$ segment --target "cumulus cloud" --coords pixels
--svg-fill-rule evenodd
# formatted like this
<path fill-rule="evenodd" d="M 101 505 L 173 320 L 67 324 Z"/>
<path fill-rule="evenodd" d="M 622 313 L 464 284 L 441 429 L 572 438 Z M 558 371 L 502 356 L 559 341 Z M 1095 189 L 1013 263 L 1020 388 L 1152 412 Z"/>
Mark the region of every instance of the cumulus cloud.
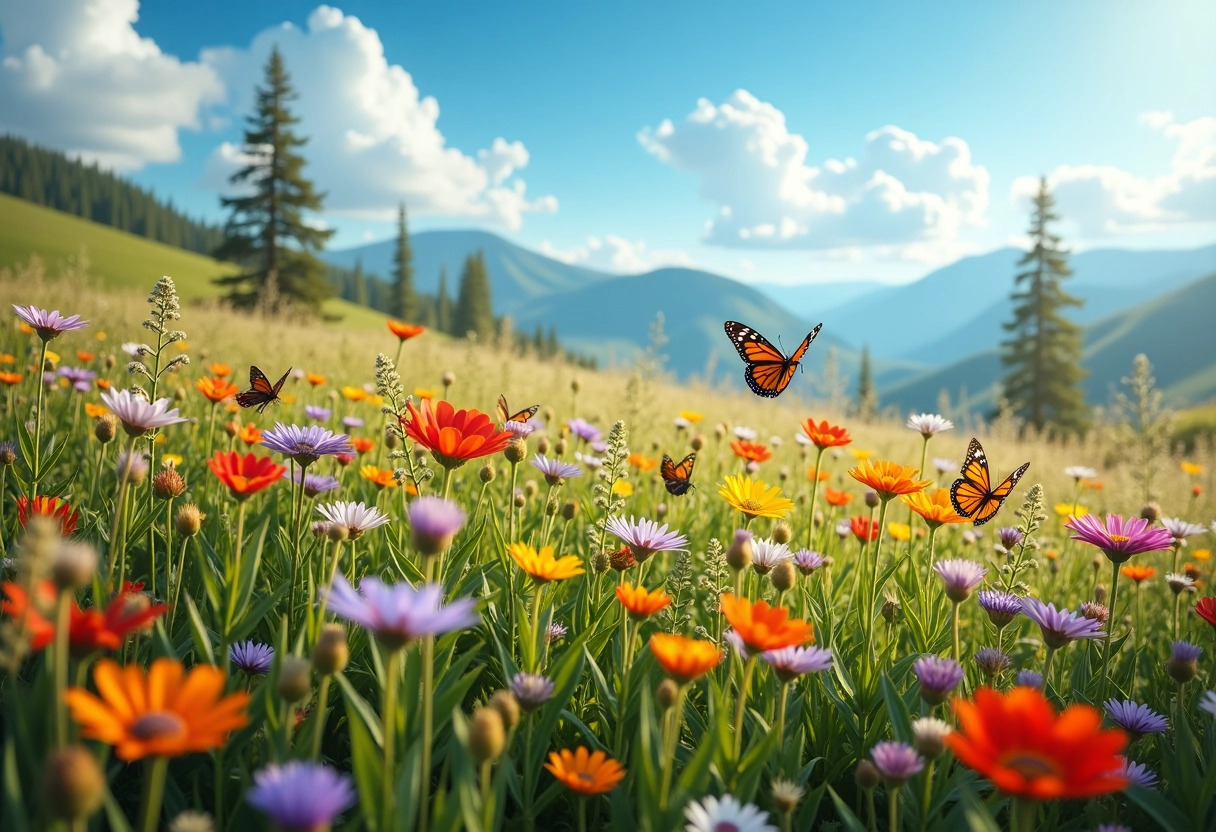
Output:
<path fill-rule="evenodd" d="M 176 162 L 180 157 L 179 130 L 199 128 L 204 108 L 223 99 L 224 86 L 215 70 L 204 63 L 183 61 L 162 52 L 154 41 L 139 36 L 133 27 L 138 18 L 138 0 L 0 0 L 0 132 L 11 132 L 108 167 L 131 171 L 151 162 Z"/>
<path fill-rule="evenodd" d="M 529 164 L 529 153 L 522 142 L 496 138 L 489 148 L 470 155 L 448 145 L 438 126 L 440 107 L 436 98 L 422 95 L 407 70 L 388 61 L 378 33 L 355 18 L 327 5 L 313 10 L 304 29 L 286 23 L 257 34 L 248 47 L 205 50 L 202 58 L 219 72 L 233 92 L 233 114 L 248 112 L 252 105 L 252 85 L 260 80 L 272 47 L 278 46 L 299 96 L 291 105 L 300 120 L 299 133 L 309 138 L 307 172 L 326 195 L 326 210 L 375 220 L 394 216 L 398 202 L 404 201 L 412 215 L 435 215 L 478 219 L 510 229 L 519 228 L 526 213 L 554 213 L 558 206 L 555 196 L 530 197 L 519 172 Z M 205 183 L 226 190 L 226 178 L 237 166 L 238 147 L 220 144 L 207 161 Z"/>
<path fill-rule="evenodd" d="M 644 241 L 627 239 L 618 235 L 608 234 L 602 238 L 595 236 L 588 237 L 585 243 L 563 249 L 555 246 L 548 240 L 542 241 L 537 248 L 540 253 L 565 263 L 627 274 L 638 274 L 664 267 L 696 267 L 696 262 L 685 251 L 675 250 L 650 249 Z"/>
<path fill-rule="evenodd" d="M 1203 117 L 1179 124 L 1170 111 L 1149 111 L 1139 116 L 1141 124 L 1159 133 L 1174 145 L 1169 171 L 1153 176 L 1141 176 L 1112 165 L 1061 165 L 1047 177 L 1060 213 L 1076 225 L 1082 236 L 1097 237 L 1134 232 L 1158 231 L 1170 226 L 1188 223 L 1208 223 L 1216 221 L 1216 117 Z M 1012 195 L 1015 205 L 1025 211 L 1039 184 L 1038 177 L 1021 177 L 1012 184 Z"/>
<path fill-rule="evenodd" d="M 828 159 L 817 165 L 808 164 L 809 144 L 803 136 L 789 131 L 782 111 L 741 89 L 717 106 L 704 98 L 678 125 L 668 119 L 636 136 L 643 147 L 661 161 L 697 177 L 701 196 L 718 208 L 705 227 L 705 241 L 722 246 L 819 249 L 857 246 L 950 244 L 966 226 L 982 226 L 988 203 L 989 174 L 985 168 L 973 163 L 967 143 L 955 137 L 933 143 L 892 125 L 868 133 L 859 158 Z"/>

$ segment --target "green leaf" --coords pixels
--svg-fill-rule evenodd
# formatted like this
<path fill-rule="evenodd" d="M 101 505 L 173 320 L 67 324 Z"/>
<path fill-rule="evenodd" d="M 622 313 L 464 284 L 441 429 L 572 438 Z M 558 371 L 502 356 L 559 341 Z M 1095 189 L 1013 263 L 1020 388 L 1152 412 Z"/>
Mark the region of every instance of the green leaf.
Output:
<path fill-rule="evenodd" d="M 832 787 L 829 786 L 827 790 L 830 795 L 837 810 L 840 819 L 845 829 L 849 832 L 868 832 L 866 826 L 857 818 Z"/>

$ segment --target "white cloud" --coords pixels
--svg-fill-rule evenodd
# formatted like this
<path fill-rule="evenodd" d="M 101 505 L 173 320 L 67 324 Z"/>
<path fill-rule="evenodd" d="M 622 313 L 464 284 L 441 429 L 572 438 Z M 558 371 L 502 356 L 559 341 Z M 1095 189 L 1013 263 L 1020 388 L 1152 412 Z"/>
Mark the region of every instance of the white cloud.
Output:
<path fill-rule="evenodd" d="M 203 109 L 224 99 L 224 87 L 215 69 L 203 63 L 187 62 L 162 52 L 154 41 L 137 35 L 138 0 L 0 0 L 0 132 L 11 132 L 108 167 L 131 171 L 151 162 L 172 162 L 180 159 L 179 130 L 199 128 Z"/>
<path fill-rule="evenodd" d="M 510 229 L 519 228 L 526 213 L 555 213 L 558 201 L 552 196 L 530 198 L 519 172 L 530 162 L 524 143 L 496 137 L 489 148 L 470 155 L 448 145 L 438 126 L 440 107 L 435 97 L 423 96 L 403 66 L 388 63 L 378 32 L 337 9 L 322 5 L 312 12 L 304 29 L 286 23 L 257 33 L 248 48 L 222 48 L 204 51 L 203 59 L 219 71 L 233 93 L 232 116 L 242 115 L 251 109 L 253 85 L 261 82 L 263 68 L 274 45 L 278 46 L 299 97 L 291 106 L 301 122 L 297 131 L 309 139 L 307 173 L 326 194 L 326 210 L 371 219 L 394 217 L 398 202 L 404 201 L 411 214 L 480 219 Z M 234 147 L 221 145 L 211 153 L 204 182 L 226 190 L 226 176 L 235 168 Z"/>
<path fill-rule="evenodd" d="M 585 243 L 562 249 L 555 246 L 548 240 L 543 240 L 536 249 L 544 255 L 568 264 L 628 274 L 638 274 L 664 267 L 678 267 L 693 268 L 698 265 L 691 256 L 680 250 L 651 250 L 645 242 L 640 240 L 629 240 L 618 235 L 608 234 L 601 238 L 594 236 L 588 237 Z"/>
<path fill-rule="evenodd" d="M 860 158 L 829 159 L 816 166 L 808 164 L 809 144 L 803 136 L 789 131 L 782 111 L 740 89 L 718 106 L 703 98 L 679 125 L 668 120 L 638 133 L 638 141 L 656 158 L 698 178 L 702 197 L 716 206 L 716 215 L 706 224 L 705 237 L 708 243 L 738 247 L 835 248 L 919 243 L 921 247 L 952 244 L 965 226 L 982 226 L 988 203 L 988 170 L 973 163 L 967 143 L 954 137 L 935 143 L 891 125 L 867 134 Z"/>
<path fill-rule="evenodd" d="M 1180 125 L 1170 111 L 1150 111 L 1140 115 L 1140 123 L 1160 133 L 1174 144 L 1169 171 L 1153 176 L 1141 176 L 1112 165 L 1062 165 L 1046 177 L 1061 215 L 1076 226 L 1081 235 L 1092 238 L 1132 232 L 1158 231 L 1170 225 L 1216 222 L 1216 117 L 1202 117 Z M 1030 198 L 1038 191 L 1038 177 L 1021 177 L 1012 184 L 1012 199 L 1019 210 L 1028 210 Z"/>

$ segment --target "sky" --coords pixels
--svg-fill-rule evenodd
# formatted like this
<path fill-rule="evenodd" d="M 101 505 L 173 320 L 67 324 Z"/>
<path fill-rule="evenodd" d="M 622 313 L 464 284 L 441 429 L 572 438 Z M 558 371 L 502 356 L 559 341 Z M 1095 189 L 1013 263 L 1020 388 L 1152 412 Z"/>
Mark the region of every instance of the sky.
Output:
<path fill-rule="evenodd" d="M 1216 5 L 1207 0 L 985 3 L 639 2 L 347 2 L 332 6 L 283 1 L 0 0 L 0 129 L 113 168 L 209 221 L 223 221 L 219 200 L 241 159 L 242 126 L 271 48 L 279 46 L 299 95 L 293 106 L 308 141 L 306 170 L 327 198 L 317 221 L 336 230 L 330 248 L 352 247 L 392 236 L 397 204 L 406 203 L 412 230 L 476 227 L 569 262 L 628 274 L 666 265 L 694 266 L 751 282 L 796 284 L 843 280 L 905 282 L 967 255 L 1025 242 L 1029 196 L 1044 175 L 1058 198 L 1059 230 L 1070 248 L 1185 248 L 1216 242 Z"/>

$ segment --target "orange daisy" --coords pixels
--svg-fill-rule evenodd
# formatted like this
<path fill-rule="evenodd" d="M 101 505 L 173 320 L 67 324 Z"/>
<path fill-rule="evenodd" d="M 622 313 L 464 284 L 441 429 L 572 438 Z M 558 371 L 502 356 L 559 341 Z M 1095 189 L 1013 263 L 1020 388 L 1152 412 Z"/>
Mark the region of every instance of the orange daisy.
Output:
<path fill-rule="evenodd" d="M 83 363 L 91 363 L 96 357 L 95 353 L 81 350 L 82 351 L 77 351 L 76 356 L 79 361 Z"/>
<path fill-rule="evenodd" d="M 18 384 L 22 381 L 23 377 L 22 373 L 8 372 L 0 372 L 0 383 L 12 386 Z"/>
<path fill-rule="evenodd" d="M 583 745 L 572 751 L 568 749 L 550 752 L 548 761 L 544 765 L 556 778 L 572 791 L 582 795 L 593 795 L 606 793 L 614 789 L 626 775 L 626 771 L 618 761 L 609 757 L 602 751 L 591 752 Z"/>
<path fill-rule="evenodd" d="M 188 673 L 180 662 L 160 657 L 147 671 L 135 664 L 124 667 L 109 659 L 99 661 L 92 672 L 99 696 L 81 688 L 71 688 L 64 694 L 73 719 L 81 725 L 83 736 L 113 745 L 120 759 L 131 761 L 151 756 L 174 757 L 197 751 L 206 751 L 224 746 L 228 733 L 246 726 L 249 720 L 245 710 L 251 695 L 242 691 L 223 696 L 226 679 L 223 670 L 209 665 L 198 665 Z"/>
<path fill-rule="evenodd" d="M 1124 576 L 1138 584 L 1153 577 L 1155 573 L 1154 567 L 1145 565 L 1133 565 L 1129 564 L 1124 566 L 1120 569 L 1120 573 Z"/>
<path fill-rule="evenodd" d="M 973 702 L 956 697 L 952 705 L 960 727 L 944 739 L 959 761 L 989 780 L 1004 793 L 1038 800 L 1084 798 L 1123 790 L 1129 781 L 1122 773 L 1123 759 L 1120 755 L 1129 738 L 1122 730 L 1102 730 L 1102 712 L 1087 704 L 1073 704 L 1058 715 L 1047 697 L 1037 688 L 1020 685 L 1003 694 L 986 687 L 976 691 Z"/>
<path fill-rule="evenodd" d="M 11 365 L 16 362 L 16 358 L 14 355 L 7 353 L 0 353 L 0 364 L 7 365 Z"/>
<path fill-rule="evenodd" d="M 568 579 L 584 573 L 581 559 L 576 555 L 568 555 L 557 558 L 554 554 L 554 546 L 544 546 L 538 551 L 524 543 L 511 543 L 507 548 L 509 554 L 524 571 L 538 583 L 546 583 L 551 581 Z"/>
<path fill-rule="evenodd" d="M 310 372 L 306 374 L 306 379 L 312 387 L 316 387 L 326 382 L 326 376 Z"/>
<path fill-rule="evenodd" d="M 848 471 L 849 476 L 876 491 L 884 502 L 895 496 L 918 492 L 933 481 L 915 479 L 919 472 L 916 468 L 903 466 L 889 461 L 879 460 L 872 463 L 867 461 Z"/>
<path fill-rule="evenodd" d="M 408 415 L 401 418 L 405 434 L 430 452 L 437 462 L 447 468 L 459 467 L 469 460 L 487 456 L 503 451 L 514 439 L 514 433 L 499 430 L 489 416 L 475 409 L 456 410 L 450 402 L 442 401 L 433 406 L 431 401 L 423 400 L 420 410 L 415 408 L 412 402 L 407 402 Z"/>
<path fill-rule="evenodd" d="M 99 650 L 116 650 L 123 646 L 129 634 L 150 626 L 153 621 L 169 609 L 168 605 L 153 603 L 139 591 L 143 584 L 128 585 L 102 610 L 96 607 L 81 609 L 73 599 L 69 608 L 69 646 L 73 655 L 84 656 Z M 36 586 L 34 604 L 30 602 L 24 587 L 16 583 L 6 582 L 0 585 L 0 611 L 13 620 L 23 620 L 31 649 L 40 651 L 54 640 L 56 626 L 52 618 L 45 617 L 54 611 L 57 597 L 54 583 L 44 579 Z"/>
<path fill-rule="evenodd" d="M 817 447 L 822 449 L 847 445 L 853 440 L 847 429 L 843 427 L 832 425 L 825 420 L 817 423 L 812 419 L 808 419 L 802 424 L 802 429 L 807 438 Z"/>
<path fill-rule="evenodd" d="M 391 469 L 381 469 L 373 465 L 365 465 L 360 468 L 360 474 L 363 478 L 372 482 L 382 488 L 396 486 L 397 483 L 394 477 L 394 471 Z"/>
<path fill-rule="evenodd" d="M 921 517 L 931 528 L 937 528 L 944 524 L 969 522 L 969 518 L 962 517 L 956 512 L 950 499 L 949 490 L 938 488 L 931 494 L 924 491 L 901 495 L 900 500 Z"/>
<path fill-rule="evenodd" d="M 615 591 L 618 599 L 631 616 L 640 619 L 650 616 L 659 611 L 671 603 L 672 599 L 662 588 L 649 592 L 645 587 L 640 585 L 635 588 L 630 582 L 624 582 L 617 587 Z"/>
<path fill-rule="evenodd" d="M 808 470 L 807 475 L 808 480 L 813 481 L 825 482 L 830 479 L 831 475 L 829 471 L 820 469 L 815 466 L 811 466 Z"/>
<path fill-rule="evenodd" d="M 721 597 L 721 608 L 728 621 L 751 652 L 760 652 L 794 646 L 800 646 L 813 641 L 813 625 L 807 621 L 789 618 L 789 611 L 783 606 L 770 607 L 766 601 L 751 602 L 745 598 L 740 598 L 725 592 Z"/>
<path fill-rule="evenodd" d="M 86 402 L 84 406 L 86 414 L 89 418 L 95 419 L 109 412 L 108 408 L 102 405 Z"/>
<path fill-rule="evenodd" d="M 714 668 L 723 658 L 724 652 L 711 642 L 667 633 L 657 633 L 652 635 L 649 644 L 650 650 L 669 677 L 681 684 L 688 684 Z"/>
<path fill-rule="evenodd" d="M 628 463 L 636 468 L 641 472 L 646 472 L 654 469 L 657 465 L 657 460 L 637 452 L 631 452 L 627 459 Z"/>
<path fill-rule="evenodd" d="M 738 457 L 744 460 L 758 462 L 762 462 L 766 461 L 772 457 L 772 453 L 765 445 L 744 440 L 734 440 L 730 444 L 733 451 Z"/>
<path fill-rule="evenodd" d="M 254 445 L 262 442 L 263 434 L 254 423 L 246 423 L 241 426 L 237 435 L 246 445 Z"/>
<path fill-rule="evenodd" d="M 828 504 L 837 507 L 845 506 L 853 500 L 855 495 L 841 490 L 837 490 L 829 487 L 824 490 L 824 497 Z"/>
<path fill-rule="evenodd" d="M 95 380 L 98 388 L 102 390 L 109 390 L 111 387 L 111 381 L 108 379 L 102 378 L 98 378 Z"/>
<path fill-rule="evenodd" d="M 207 365 L 207 371 L 217 378 L 225 379 L 231 375 L 232 371 L 230 365 L 219 362 L 212 362 Z"/>
<path fill-rule="evenodd" d="M 360 387 L 346 385 L 341 388 L 342 396 L 351 402 L 357 402 L 365 400 L 368 395 L 367 391 Z"/>
<path fill-rule="evenodd" d="M 194 385 L 209 401 L 216 403 L 235 395 L 241 390 L 238 386 L 227 381 L 223 378 L 217 376 L 197 380 Z"/>
<path fill-rule="evenodd" d="M 402 341 L 411 339 L 423 333 L 426 328 L 422 325 L 413 325 L 400 322 L 391 319 L 386 322 L 390 331 Z"/>

